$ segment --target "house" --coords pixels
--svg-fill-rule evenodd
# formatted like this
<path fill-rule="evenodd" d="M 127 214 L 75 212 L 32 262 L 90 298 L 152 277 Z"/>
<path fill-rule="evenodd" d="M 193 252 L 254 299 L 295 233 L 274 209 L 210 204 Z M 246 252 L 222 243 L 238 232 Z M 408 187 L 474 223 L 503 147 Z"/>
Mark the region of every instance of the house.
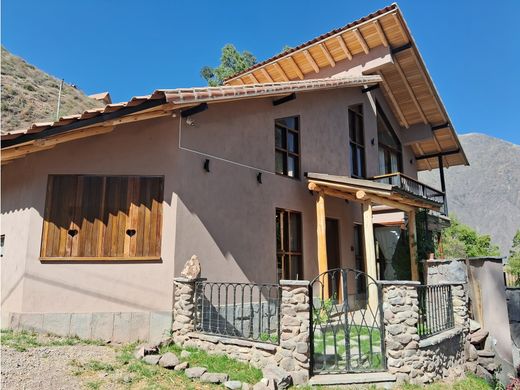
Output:
<path fill-rule="evenodd" d="M 65 322 L 77 330 L 88 321 L 91 333 L 102 328 L 106 338 L 142 338 L 169 327 L 173 300 L 173 277 L 179 275 L 187 259 L 197 254 L 205 277 L 213 281 L 254 282 L 275 282 L 281 279 L 311 279 L 331 268 L 346 267 L 364 270 L 372 279 L 395 278 L 391 257 L 402 231 L 409 231 L 409 256 L 404 263 L 404 273 L 418 281 L 415 214 L 422 209 L 440 216 L 445 206 L 444 188 L 433 189 L 417 181 L 417 171 L 468 164 L 452 124 L 397 4 L 392 5 L 262 62 L 228 79 L 224 86 L 162 90 L 47 123 L 37 123 L 29 128 L 2 135 L 2 323 L 11 326 L 57 329 Z M 125 336 L 116 335 L 119 324 L 136 323 Z"/>

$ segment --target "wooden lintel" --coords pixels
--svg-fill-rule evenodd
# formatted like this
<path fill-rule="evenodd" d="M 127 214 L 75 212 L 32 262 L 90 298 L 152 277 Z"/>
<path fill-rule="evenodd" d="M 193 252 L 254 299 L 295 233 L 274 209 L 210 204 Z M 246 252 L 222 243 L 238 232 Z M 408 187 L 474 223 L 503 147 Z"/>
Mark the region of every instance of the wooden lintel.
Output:
<path fill-rule="evenodd" d="M 399 74 L 410 96 L 424 123 L 427 125 L 428 121 L 415 95 L 401 67 L 397 58 L 396 58 L 394 62 L 394 63 Z"/>
<path fill-rule="evenodd" d="M 352 30 L 352 31 L 362 48 L 366 55 L 367 54 L 368 54 L 370 50 L 367 44 L 360 31 L 356 28 Z"/>
<path fill-rule="evenodd" d="M 304 79 L 304 76 L 301 70 L 297 64 L 292 56 L 289 56 L 288 59 L 289 61 L 292 65 L 299 78 L 302 80 Z"/>
<path fill-rule="evenodd" d="M 346 56 L 349 60 L 352 60 L 352 54 L 348 48 L 344 39 L 341 34 L 336 37 L 336 39 Z"/>
<path fill-rule="evenodd" d="M 390 89 L 388 85 L 384 79 L 383 75 L 381 71 L 376 72 L 382 78 L 382 82 L 383 87 L 398 115 L 402 125 L 406 128 L 409 128 L 409 125 L 405 118 L 403 113 L 396 99 Z"/>
<path fill-rule="evenodd" d="M 329 63 L 331 67 L 335 67 L 336 63 L 331 54 L 327 48 L 323 43 L 321 43 L 317 46 L 319 46 L 323 53 Z"/>
<path fill-rule="evenodd" d="M 388 41 L 384 32 L 378 20 L 375 20 L 373 23 L 375 27 L 379 37 L 382 43 L 385 47 L 387 47 L 389 46 Z"/>
<path fill-rule="evenodd" d="M 272 83 L 273 82 L 274 82 L 272 78 L 268 72 L 267 71 L 265 67 L 261 67 L 263 68 L 260 68 L 260 71 L 267 80 Z"/>
<path fill-rule="evenodd" d="M 278 62 L 274 62 L 273 65 L 276 69 L 284 81 L 287 82 L 289 81 L 289 79 L 284 71 Z"/>
<path fill-rule="evenodd" d="M 366 200 L 370 200 L 374 203 L 380 204 L 395 208 L 399 210 L 406 211 L 410 211 L 414 209 L 413 207 L 391 199 L 372 194 L 368 194 L 367 196 L 362 199 Z"/>
<path fill-rule="evenodd" d="M 320 68 L 319 67 L 315 61 L 311 54 L 308 50 L 303 50 L 303 53 L 306 59 L 309 63 L 316 73 L 319 73 Z"/>

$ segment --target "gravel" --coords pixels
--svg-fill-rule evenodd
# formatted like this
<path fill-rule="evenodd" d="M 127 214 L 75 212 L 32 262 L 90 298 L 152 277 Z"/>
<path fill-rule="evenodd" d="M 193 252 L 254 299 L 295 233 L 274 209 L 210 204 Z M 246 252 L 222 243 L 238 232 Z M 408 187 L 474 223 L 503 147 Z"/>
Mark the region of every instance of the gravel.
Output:
<path fill-rule="evenodd" d="M 110 347 L 86 345 L 81 346 L 40 347 L 30 349 L 24 352 L 19 352 L 13 349 L 5 347 L 1 347 L 1 389 L 6 390 L 31 389 L 50 390 L 73 389 L 83 389 L 84 385 L 78 376 L 73 375 L 74 368 L 73 361 L 84 364 L 94 360 L 109 363 L 115 360 L 115 351 Z"/>

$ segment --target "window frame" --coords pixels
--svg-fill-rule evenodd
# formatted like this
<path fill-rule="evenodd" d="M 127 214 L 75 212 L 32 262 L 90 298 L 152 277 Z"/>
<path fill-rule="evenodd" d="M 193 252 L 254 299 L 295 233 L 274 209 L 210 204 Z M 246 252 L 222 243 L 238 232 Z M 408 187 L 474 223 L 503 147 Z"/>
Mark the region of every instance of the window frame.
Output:
<path fill-rule="evenodd" d="M 376 121 L 378 136 L 378 160 L 379 158 L 379 151 L 381 148 L 384 152 L 385 164 L 385 171 L 387 170 L 390 172 L 379 172 L 379 175 L 389 174 L 397 172 L 391 172 L 391 164 L 389 159 L 389 155 L 393 153 L 397 155 L 397 171 L 402 173 L 403 167 L 403 147 L 401 142 L 382 107 L 377 101 L 376 104 L 376 112 L 377 116 Z M 379 120 L 381 120 L 398 146 L 398 149 L 392 146 L 381 142 L 379 135 Z"/>
<path fill-rule="evenodd" d="M 275 152 L 275 170 L 276 175 L 286 177 L 295 180 L 301 181 L 302 174 L 301 173 L 301 119 L 300 115 L 294 115 L 292 116 L 287 116 L 274 119 Z M 298 153 L 293 152 L 289 151 L 287 144 L 288 136 L 289 131 L 297 134 Z M 281 126 L 285 131 L 285 139 L 281 142 L 285 141 L 286 148 L 276 146 L 276 128 Z M 288 173 L 288 164 L 289 156 L 297 159 L 297 163 L 296 167 L 297 171 L 297 176 L 290 176 Z M 277 172 L 276 162 L 276 158 L 277 152 L 283 153 L 283 173 Z M 278 121 L 292 118 L 296 119 L 297 129 L 290 128 L 282 124 L 279 124 Z"/>
<path fill-rule="evenodd" d="M 350 150 L 350 173 L 351 177 L 355 178 L 362 179 L 366 178 L 366 156 L 365 133 L 364 110 L 364 103 L 359 103 L 348 106 L 347 111 L 347 118 L 349 142 Z M 351 134 L 357 135 L 357 129 L 351 129 L 351 113 L 360 119 L 361 119 L 362 128 L 361 130 L 362 140 L 353 139 Z M 358 168 L 358 172 L 354 173 L 354 167 L 357 166 L 357 152 L 359 149 L 362 153 L 362 166 Z M 355 107 L 360 107 L 359 111 L 354 110 Z M 359 169 L 361 169 L 361 175 L 358 175 Z M 356 153 L 353 153 L 355 149 Z"/>
<path fill-rule="evenodd" d="M 276 279 L 279 283 L 279 280 L 285 279 L 285 266 L 284 257 L 288 256 L 289 261 L 292 256 L 299 256 L 300 260 L 298 266 L 299 267 L 298 280 L 303 279 L 304 271 L 303 229 L 303 213 L 298 211 L 277 207 L 275 210 L 275 246 L 276 254 L 275 259 L 276 263 Z M 283 250 L 284 236 L 284 230 L 283 221 L 281 221 L 280 228 L 280 242 L 282 246 L 279 251 L 278 242 L 276 220 L 280 211 L 282 217 L 283 213 L 287 213 L 287 218 L 288 224 L 287 229 L 290 234 L 291 229 L 290 224 L 290 217 L 292 213 L 300 216 L 300 225 L 298 230 L 300 246 L 300 251 L 292 251 L 290 248 L 290 244 L 288 250 Z M 278 257 L 282 255 L 281 270 L 278 266 Z M 290 243 L 291 238 L 289 235 L 286 242 Z M 288 271 L 290 277 L 290 268 Z M 281 278 L 279 278 L 279 274 L 281 274 Z"/>
<path fill-rule="evenodd" d="M 113 262 L 138 261 L 160 261 L 162 257 L 163 223 L 164 211 L 164 189 L 165 175 L 124 175 L 110 174 L 106 175 L 102 174 L 49 174 L 47 178 L 45 204 L 45 211 L 43 217 L 39 261 L 44 262 L 79 262 L 102 261 L 108 263 Z M 51 208 L 55 201 L 53 190 L 50 181 L 57 177 L 67 177 L 74 178 L 76 187 L 71 190 L 74 194 L 74 203 L 72 211 L 73 216 L 68 216 L 71 220 L 70 226 L 77 232 L 70 238 L 72 239 L 81 232 L 81 228 L 76 224 L 75 217 L 77 210 L 85 207 L 84 203 L 77 203 L 81 197 L 78 193 L 80 179 L 89 178 L 101 178 L 103 183 L 101 196 L 102 200 L 98 213 L 95 219 L 100 220 L 104 230 L 104 234 L 106 234 L 109 226 L 103 220 L 106 213 L 111 214 L 106 205 L 106 199 L 108 195 L 107 187 L 107 182 L 109 178 L 127 179 L 131 178 L 138 179 L 158 179 L 157 188 L 159 194 L 158 199 L 151 199 L 151 202 L 156 201 L 158 205 L 155 228 L 157 239 L 153 246 L 157 253 L 153 254 L 138 256 L 129 255 L 127 252 L 122 255 L 104 255 L 104 254 L 93 256 L 75 256 L 69 255 L 49 256 L 46 251 L 48 243 L 55 244 L 48 239 L 48 233 L 49 225 L 52 224 L 53 211 Z M 143 189 L 140 185 L 132 190 L 137 192 L 139 201 L 142 202 L 141 196 Z M 137 220 L 139 227 L 141 222 L 145 223 L 146 215 Z M 131 219 L 130 210 L 125 211 L 126 218 Z M 128 193 L 130 189 L 128 181 L 125 189 Z M 149 211 L 151 221 L 152 208 L 151 203 Z M 143 249 L 144 245 L 145 236 L 143 236 Z M 125 231 L 131 238 L 136 234 L 130 235 Z M 104 247 L 100 251 L 105 252 Z M 114 248 L 110 247 L 110 253 Z M 81 218 L 85 219 L 84 214 Z M 82 209 L 80 216 L 84 211 Z M 113 229 L 113 225 L 109 228 Z"/>

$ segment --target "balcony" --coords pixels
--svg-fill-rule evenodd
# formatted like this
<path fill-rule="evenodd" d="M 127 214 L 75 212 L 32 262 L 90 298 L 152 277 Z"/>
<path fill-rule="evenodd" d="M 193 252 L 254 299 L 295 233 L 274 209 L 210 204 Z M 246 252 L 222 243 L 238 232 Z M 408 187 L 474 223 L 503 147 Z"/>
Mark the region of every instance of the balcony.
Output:
<path fill-rule="evenodd" d="M 442 204 L 440 211 L 441 214 L 446 215 L 448 212 L 445 193 L 418 181 L 399 172 L 393 173 L 383 175 L 375 176 L 369 179 L 377 182 L 392 185 L 396 189 L 435 203 Z"/>

